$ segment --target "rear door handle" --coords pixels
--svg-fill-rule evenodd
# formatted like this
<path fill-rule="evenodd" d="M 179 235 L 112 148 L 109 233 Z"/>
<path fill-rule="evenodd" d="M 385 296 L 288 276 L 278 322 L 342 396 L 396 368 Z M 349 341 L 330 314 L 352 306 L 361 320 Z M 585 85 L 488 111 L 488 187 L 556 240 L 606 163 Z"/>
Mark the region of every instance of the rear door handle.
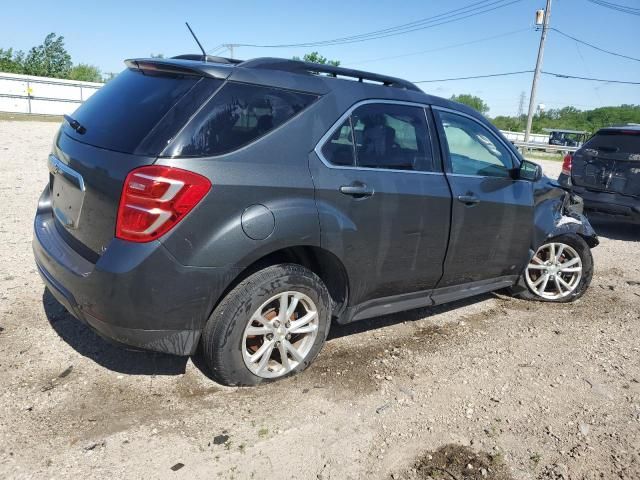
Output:
<path fill-rule="evenodd" d="M 477 204 L 481 201 L 478 198 L 472 195 L 460 195 L 462 196 L 457 196 L 457 200 L 463 203 L 468 206 L 472 206 Z"/>
<path fill-rule="evenodd" d="M 365 184 L 359 183 L 355 183 L 350 185 L 344 185 L 339 188 L 339 191 L 343 194 L 353 196 L 357 198 L 362 198 L 371 196 L 375 192 Z"/>

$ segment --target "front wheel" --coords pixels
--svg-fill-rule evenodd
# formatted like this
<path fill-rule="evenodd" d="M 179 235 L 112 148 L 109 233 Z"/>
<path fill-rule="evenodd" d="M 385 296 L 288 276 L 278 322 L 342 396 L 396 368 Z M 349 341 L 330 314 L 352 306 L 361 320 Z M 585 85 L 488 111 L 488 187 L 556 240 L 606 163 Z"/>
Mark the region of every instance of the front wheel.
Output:
<path fill-rule="evenodd" d="M 528 299 L 551 302 L 570 302 L 582 296 L 590 284 L 593 273 L 593 258 L 589 247 L 583 239 L 576 235 L 562 235 L 548 240 L 540 246 L 527 265 L 518 283 L 521 290 L 516 296 Z"/>
<path fill-rule="evenodd" d="M 314 360 L 325 342 L 329 330 L 331 314 L 329 293 L 318 276 L 302 266 L 293 264 L 282 264 L 269 267 L 255 273 L 241 282 L 221 301 L 212 314 L 202 334 L 202 349 L 206 363 L 215 380 L 226 385 L 253 385 L 282 378 L 303 370 Z"/>

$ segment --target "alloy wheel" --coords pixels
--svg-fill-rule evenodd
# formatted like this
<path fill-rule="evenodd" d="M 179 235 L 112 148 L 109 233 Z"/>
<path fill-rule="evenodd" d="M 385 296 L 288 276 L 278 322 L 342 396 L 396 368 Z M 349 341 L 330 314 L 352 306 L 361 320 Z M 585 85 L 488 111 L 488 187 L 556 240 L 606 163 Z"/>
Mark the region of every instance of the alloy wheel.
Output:
<path fill-rule="evenodd" d="M 530 261 L 525 272 L 526 281 L 530 289 L 537 295 L 545 299 L 554 300 L 566 297 L 576 290 L 582 277 L 583 267 L 581 258 L 575 249 L 568 244 L 553 242 L 540 247 Z"/>
<path fill-rule="evenodd" d="M 243 334 L 242 347 L 243 358 L 246 366 L 254 374 L 263 378 L 276 378 L 287 374 L 304 362 L 311 350 L 318 334 L 319 322 L 318 312 L 315 303 L 306 295 L 300 292 L 292 291 L 285 291 L 272 297 L 261 305 L 251 316 Z"/>

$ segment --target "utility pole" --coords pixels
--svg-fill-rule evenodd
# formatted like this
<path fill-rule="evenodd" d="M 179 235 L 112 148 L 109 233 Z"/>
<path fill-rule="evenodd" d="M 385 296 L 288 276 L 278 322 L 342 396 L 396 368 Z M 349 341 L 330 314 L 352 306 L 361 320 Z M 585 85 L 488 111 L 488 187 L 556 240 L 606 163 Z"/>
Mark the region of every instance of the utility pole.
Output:
<path fill-rule="evenodd" d="M 234 57 L 234 48 L 240 45 L 236 44 L 223 44 L 220 46 L 222 46 L 228 49 L 230 53 L 229 54 L 231 59 L 235 58 Z"/>
<path fill-rule="evenodd" d="M 537 83 L 539 79 L 542 66 L 545 43 L 551 12 L 551 6 L 552 0 L 546 0 L 546 7 L 544 11 L 542 25 L 542 30 L 537 59 L 531 90 L 529 102 L 529 107 L 525 133 L 525 141 L 528 143 L 532 124 L 533 115 L 535 110 L 536 94 Z"/>
<path fill-rule="evenodd" d="M 521 120 L 524 114 L 524 106 L 526 98 L 525 92 L 523 91 L 522 91 L 519 98 L 519 101 L 517 113 L 518 122 Z"/>

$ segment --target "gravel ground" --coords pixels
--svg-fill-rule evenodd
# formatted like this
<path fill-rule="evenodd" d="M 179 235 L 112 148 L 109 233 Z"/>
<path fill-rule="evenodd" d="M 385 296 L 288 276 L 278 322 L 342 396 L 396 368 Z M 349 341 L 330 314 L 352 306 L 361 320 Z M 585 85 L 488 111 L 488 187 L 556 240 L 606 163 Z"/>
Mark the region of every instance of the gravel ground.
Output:
<path fill-rule="evenodd" d="M 409 479 L 440 478 L 557 479 L 640 478 L 640 242 L 638 229 L 596 225 L 603 243 L 594 250 L 595 274 L 591 288 L 581 300 L 567 306 L 532 303 L 492 294 L 441 307 L 418 310 L 333 329 L 329 341 L 314 365 L 300 376 L 257 388 L 224 388 L 210 381 L 190 359 L 126 351 L 108 344 L 72 318 L 45 291 L 35 269 L 31 251 L 31 224 L 37 199 L 47 180 L 46 157 L 57 125 L 49 123 L 0 121 L 1 211 L 0 250 L 0 478 L 275 478 L 320 479 L 390 478 Z M 541 162 L 549 175 L 558 175 L 559 162 Z"/>

